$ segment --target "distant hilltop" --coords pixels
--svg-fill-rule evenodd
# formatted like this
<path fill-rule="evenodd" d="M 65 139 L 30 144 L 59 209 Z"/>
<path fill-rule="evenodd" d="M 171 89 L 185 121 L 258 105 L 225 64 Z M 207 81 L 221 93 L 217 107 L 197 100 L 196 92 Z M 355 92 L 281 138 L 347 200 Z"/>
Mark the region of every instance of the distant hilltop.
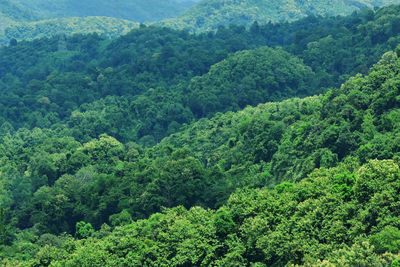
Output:
<path fill-rule="evenodd" d="M 248 26 L 257 21 L 262 24 L 272 22 L 294 21 L 311 14 L 325 16 L 347 15 L 364 8 L 369 8 L 385 6 L 400 3 L 398 0 L 384 0 L 380 1 L 374 0 L 330 0 L 326 1 L 320 0 L 204 0 L 186 11 L 180 16 L 176 18 L 166 20 L 159 23 L 161 25 L 167 26 L 180 29 L 188 29 L 193 32 L 203 32 L 217 29 L 221 25 L 235 24 Z"/>

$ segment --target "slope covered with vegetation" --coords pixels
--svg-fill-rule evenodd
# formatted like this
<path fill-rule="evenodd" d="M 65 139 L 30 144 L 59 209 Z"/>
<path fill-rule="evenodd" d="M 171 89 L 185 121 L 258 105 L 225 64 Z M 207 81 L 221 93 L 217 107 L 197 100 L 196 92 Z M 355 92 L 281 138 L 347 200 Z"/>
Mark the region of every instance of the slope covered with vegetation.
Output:
<path fill-rule="evenodd" d="M 122 27 L 124 30 L 116 31 L 124 33 L 126 28 L 131 28 L 132 22 L 152 22 L 157 25 L 168 26 L 177 29 L 185 28 L 196 32 L 216 30 L 219 26 L 233 24 L 249 26 L 256 21 L 263 24 L 269 22 L 294 21 L 311 14 L 318 15 L 344 15 L 367 7 L 382 6 L 397 3 L 397 0 L 391 1 L 335 1 L 331 2 L 317 1 L 242 1 L 201 1 L 195 5 L 196 1 L 179 1 L 175 0 L 163 1 L 126 1 L 102 2 L 89 0 L 81 1 L 56 1 L 42 0 L 38 1 L 20 0 L 8 0 L 0 5 L 0 12 L 4 13 L 2 25 L 0 22 L 0 44 L 8 44 L 10 40 L 29 40 L 42 37 L 50 37 L 59 32 L 69 35 L 78 32 L 83 32 L 76 29 L 82 28 L 88 33 L 96 32 L 103 33 L 108 36 L 116 36 L 115 28 Z M 193 4 L 194 6 L 178 18 L 160 22 L 155 22 L 165 18 L 177 16 Z M 103 26 L 98 23 L 100 17 L 112 17 L 116 19 L 102 19 Z M 97 17 L 97 19 L 90 18 L 82 19 L 89 16 Z M 1 33 L 6 28 L 6 34 Z M 54 24 L 54 28 L 48 26 Z"/>
<path fill-rule="evenodd" d="M 201 120 L 188 129 L 164 139 L 160 144 L 188 148 L 203 162 L 208 166 L 217 166 L 230 173 L 231 178 L 243 179 L 243 177 L 256 178 L 256 173 L 260 172 L 259 183 L 272 182 L 279 183 L 283 180 L 299 181 L 315 168 L 331 167 L 351 156 L 356 158 L 358 162 L 365 163 L 367 159 L 375 158 L 382 159 L 391 158 L 398 153 L 399 146 L 398 123 L 398 109 L 389 112 L 388 108 L 398 107 L 398 90 L 396 86 L 391 87 L 385 84 L 392 84 L 397 78 L 397 70 L 393 70 L 393 65 L 385 66 L 387 61 L 394 61 L 393 53 L 387 53 L 376 67 L 364 78 L 360 75 L 352 78 L 339 89 L 332 90 L 323 96 L 300 99 L 291 99 L 283 102 L 261 105 L 256 108 L 248 108 L 238 113 L 228 113 L 209 120 Z M 387 128 L 378 126 L 387 121 Z M 380 91 L 375 83 L 382 83 Z M 374 78 L 380 77 L 379 82 Z"/>
<path fill-rule="evenodd" d="M 15 42 L 0 50 L 0 259 L 5 266 L 123 266 L 148 265 L 173 266 L 192 265 L 283 266 L 291 264 L 325 266 L 386 266 L 399 263 L 399 215 L 400 101 L 399 96 L 400 48 L 398 40 L 399 6 L 394 6 L 376 11 L 368 10 L 347 17 L 321 18 L 312 17 L 293 23 L 254 25 L 248 30 L 241 26 L 221 27 L 214 33 L 195 35 L 171 29 L 141 26 L 123 37 L 111 40 L 96 34 Z"/>
<path fill-rule="evenodd" d="M 37 19 L 37 17 L 33 13 L 28 10 L 30 9 L 25 9 L 17 5 L 15 5 L 12 1 L 6 0 L 4 0 L 0 2 L 0 29 L 4 28 L 12 23 L 16 22 L 31 21 Z"/>
<path fill-rule="evenodd" d="M 309 18 L 293 23 L 259 25 L 255 23 L 249 30 L 239 27 L 222 28 L 214 34 L 191 35 L 186 32 L 152 27 L 142 27 L 119 39 L 113 41 L 94 35 L 60 39 L 56 37 L 4 48 L 0 52 L 0 78 L 4 88 L 0 102 L 2 106 L 1 123 L 8 121 L 15 128 L 48 127 L 52 124 L 67 123 L 76 138 L 87 141 L 103 133 L 111 135 L 122 141 L 135 141 L 144 144 L 151 144 L 176 131 L 184 124 L 221 111 L 237 110 L 246 106 L 293 96 L 302 96 L 320 93 L 330 87 L 338 86 L 352 75 L 363 73 L 385 52 L 394 48 L 399 41 L 399 5 L 375 11 L 368 11 L 348 17 L 328 18 Z M 281 49 L 263 49 L 238 53 L 227 58 L 227 55 L 244 49 L 251 50 L 265 45 L 282 46 L 286 53 Z M 253 60 L 256 64 L 247 64 Z M 281 63 L 281 68 L 274 67 Z"/>
<path fill-rule="evenodd" d="M 195 6 L 187 10 L 181 16 L 161 23 L 171 27 L 183 29 L 184 28 L 196 32 L 215 30 L 222 25 L 226 26 L 232 24 L 249 26 L 256 21 L 263 24 L 270 22 L 277 23 L 275 22 L 293 21 L 310 15 L 325 16 L 347 15 L 364 8 L 372 8 L 375 6 L 384 6 L 392 4 L 398 4 L 398 1 L 374 1 L 368 0 L 346 1 L 337 0 L 329 1 L 310 0 L 306 1 L 292 0 L 275 0 L 271 1 L 263 0 L 226 0 L 222 1 L 216 0 L 203 0 Z"/>
<path fill-rule="evenodd" d="M 150 27 L 136 30 L 121 38 L 111 42 L 95 35 L 90 38 L 79 36 L 63 41 L 57 38 L 35 41 L 35 45 L 28 43 L 21 43 L 4 49 L 2 65 L 7 67 L 0 70 L 6 90 L 2 90 L 3 98 L 3 122 L 7 121 L 17 128 L 24 126 L 30 128 L 37 126 L 41 127 L 59 122 L 67 122 L 73 129 L 77 137 L 87 140 L 105 132 L 110 134 L 114 133 L 119 139 L 136 141 L 145 136 L 158 140 L 165 136 L 165 131 L 169 128 L 174 131 L 183 123 L 189 123 L 195 118 L 219 111 L 237 109 L 246 105 L 269 100 L 274 93 L 278 97 L 286 97 L 297 93 L 297 87 L 312 95 L 312 71 L 298 59 L 284 51 L 265 48 L 258 51 L 240 53 L 215 66 L 208 76 L 221 76 L 221 82 L 226 82 L 227 74 L 234 66 L 236 61 L 255 61 L 259 64 L 242 73 L 240 69 L 236 70 L 237 76 L 249 81 L 252 75 L 261 82 L 252 92 L 246 92 L 251 84 L 242 83 L 240 91 L 247 96 L 235 105 L 228 100 L 237 97 L 226 86 L 224 91 L 212 92 L 212 85 L 206 85 L 209 92 L 206 96 L 216 98 L 224 95 L 221 101 L 208 109 L 199 110 L 196 106 L 196 102 L 203 95 L 198 88 L 188 95 L 180 93 L 190 86 L 200 88 L 201 84 L 207 77 L 191 80 L 195 76 L 205 74 L 213 64 L 226 57 L 228 53 L 247 47 L 255 46 L 250 39 L 240 47 L 232 46 L 232 40 L 217 35 L 201 36 L 190 35 L 185 32 Z M 272 66 L 278 63 L 283 65 L 279 72 L 298 74 L 299 81 L 281 79 Z M 114 119 L 105 124 L 100 116 L 110 114 L 101 110 L 110 106 L 112 102 Z M 261 79 L 262 75 L 268 75 L 271 83 L 269 91 L 262 87 Z M 15 112 L 13 100 L 25 107 L 19 112 Z M 284 86 L 279 94 L 271 92 L 280 85 Z M 15 89 L 20 82 L 21 96 Z M 62 88 L 70 88 L 73 80 L 75 85 L 69 91 Z M 252 99 L 252 95 L 258 95 L 258 99 Z M 127 104 L 131 111 L 126 114 Z M 90 121 L 90 126 L 81 127 Z M 60 41 L 64 47 L 60 51 Z M 26 63 L 21 66 L 21 59 Z M 264 55 L 258 59 L 258 54 Z"/>
<path fill-rule="evenodd" d="M 94 33 L 105 34 L 107 37 L 112 38 L 125 34 L 139 23 L 144 22 L 156 21 L 177 16 L 191 6 L 195 4 L 195 0 L 180 1 L 176 0 L 140 0 L 130 1 L 122 0 L 116 1 L 68 0 L 49 1 L 49 0 L 5 0 L 0 2 L 0 45 L 8 45 L 11 39 L 22 40 L 30 40 L 45 37 L 49 37 L 59 34 L 71 35 L 77 33 Z"/>
<path fill-rule="evenodd" d="M 49 0 L 8 0 L 36 13 L 41 17 L 46 19 L 57 18 L 77 17 L 98 16 L 102 16 L 126 19 L 136 22 L 156 21 L 177 16 L 187 8 L 195 3 L 195 1 L 189 0 L 185 1 L 169 0 L 164 0 L 160 1 L 156 0 L 137 0 L 133 1 L 127 0 L 108 1 L 102 0 L 59 0 L 55 1 Z"/>
<path fill-rule="evenodd" d="M 33 223 L 31 230 L 17 233 L 13 247 L 6 247 L 5 253 L 14 257 L 3 261 L 16 264 L 15 260 L 31 259 L 25 264 L 32 266 L 43 264 L 93 266 L 130 265 L 192 265 L 261 264 L 281 266 L 288 264 L 343 264 L 349 266 L 387 265 L 398 257 L 400 232 L 398 225 L 400 134 L 399 76 L 400 66 L 399 52 L 388 52 L 367 76 L 355 76 L 342 87 L 319 97 L 289 100 L 279 103 L 270 103 L 238 112 L 219 115 L 210 120 L 200 122 L 160 144 L 156 149 L 143 149 L 132 143 L 124 145 L 106 135 L 84 144 L 50 130 L 19 131 L 3 138 L 2 172 L 10 179 L 3 180 L 2 204 L 10 203 L 12 198 L 27 199 L 13 216 L 14 222 L 23 228 Z M 2 228 L 3 243 L 11 239 L 7 217 L 4 212 Z M 127 225 L 113 230 L 105 224 L 96 233 L 92 226 L 98 228 L 108 218 L 112 226 Z M 146 220 L 132 221 L 159 211 L 161 207 L 171 208 Z M 48 233 L 70 232 L 75 230 L 76 241 L 67 235 L 57 237 Z M 29 156 L 29 165 L 24 168 L 17 159 Z M 231 195 L 227 203 L 220 206 L 235 186 L 242 189 Z M 209 206 L 214 204 L 221 207 L 215 211 L 193 206 Z M 27 194 L 26 188 L 37 188 L 31 199 Z M 181 140 L 191 132 L 190 140 L 178 143 L 171 140 Z M 44 233 L 38 240 L 33 236 L 34 232 Z M 199 124 L 212 124 L 200 131 Z M 23 176 L 17 175 L 18 170 L 25 170 Z M 11 186 L 15 191 L 7 192 L 6 188 Z M 211 152 L 205 159 L 203 151 Z M 274 188 L 267 188 L 272 184 L 278 184 Z M 17 153 L 12 151 L 24 147 Z"/>
<path fill-rule="evenodd" d="M 129 218 L 121 216 L 118 221 L 126 225 L 112 230 L 105 225 L 95 233 L 89 224 L 82 223 L 77 225 L 78 239 L 67 236 L 56 237 L 51 235 L 44 235 L 37 241 L 38 245 L 28 247 L 37 254 L 29 262 L 23 262 L 23 266 L 39 266 L 43 265 L 58 266 L 140 266 L 148 265 L 165 266 L 246 266 L 250 265 L 263 266 L 389 266 L 399 264 L 399 245 L 400 231 L 398 227 L 399 214 L 397 209 L 388 202 L 396 203 L 400 201 L 398 196 L 400 172 L 398 163 L 391 160 L 385 161 L 374 160 L 360 167 L 344 165 L 337 168 L 316 170 L 305 180 L 295 185 L 283 184 L 274 189 L 265 190 L 243 189 L 232 195 L 226 205 L 215 211 L 194 206 L 189 211 L 182 207 L 167 209 L 162 213 L 153 214 L 148 220 L 141 220 L 131 223 Z M 11 260 L 4 263 L 19 264 Z"/>
<path fill-rule="evenodd" d="M 0 43 L 7 45 L 12 39 L 16 39 L 17 41 L 38 39 L 39 38 L 64 35 L 69 36 L 76 34 L 96 33 L 100 35 L 104 35 L 108 38 L 114 38 L 126 34 L 135 28 L 138 28 L 139 24 L 127 20 L 105 17 L 89 17 L 81 18 L 75 17 L 69 18 L 42 20 L 33 22 L 18 23 L 14 23 L 5 27 L 3 38 L 0 39 Z"/>

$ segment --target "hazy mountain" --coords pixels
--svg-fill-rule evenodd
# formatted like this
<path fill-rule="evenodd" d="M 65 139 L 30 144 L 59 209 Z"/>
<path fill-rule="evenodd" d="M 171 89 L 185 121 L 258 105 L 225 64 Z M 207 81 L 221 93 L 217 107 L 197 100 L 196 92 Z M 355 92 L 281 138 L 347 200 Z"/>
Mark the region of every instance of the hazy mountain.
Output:
<path fill-rule="evenodd" d="M 25 9 L 15 4 L 8 0 L 3 0 L 1 1 L 0 2 L 0 28 L 3 28 L 12 23 L 16 21 L 31 21 L 37 19 L 37 16 L 36 16 L 31 12 L 27 9 Z"/>
<path fill-rule="evenodd" d="M 50 37 L 56 35 L 67 35 L 93 33 L 103 34 L 109 38 L 114 38 L 127 33 L 134 28 L 138 28 L 139 24 L 128 20 L 106 17 L 91 16 L 82 18 L 78 17 L 64 18 L 52 19 L 21 23 L 14 23 L 5 29 L 3 36 L 0 36 L 0 43 L 7 44 L 11 39 L 22 40 L 31 40 L 43 37 Z"/>
<path fill-rule="evenodd" d="M 137 26 L 136 22 L 153 21 L 178 16 L 186 9 L 194 5 L 198 0 L 133 0 L 100 1 L 90 0 L 60 0 L 56 1 L 50 0 L 7 0 L 0 3 L 0 44 L 6 44 L 13 38 L 20 40 L 29 40 L 41 37 L 49 37 L 55 34 L 91 33 L 93 32 L 104 34 L 109 37 L 115 37 L 128 32 L 132 28 Z"/>
<path fill-rule="evenodd" d="M 155 21 L 167 18 L 175 17 L 182 13 L 185 9 L 193 5 L 196 2 L 192 0 L 136 0 L 116 0 L 112 1 L 100 0 L 60 0 L 56 1 L 50 0 L 12 0 L 13 2 L 31 10 L 32 10 L 44 18 L 76 17 L 97 16 L 104 16 L 127 19 L 137 22 Z"/>
<path fill-rule="evenodd" d="M 398 0 L 382 0 L 378 1 L 364 0 L 331 0 L 327 1 L 317 0 L 221 0 L 203 0 L 195 6 L 184 12 L 180 17 L 166 21 L 161 24 L 177 28 L 187 28 L 193 31 L 203 31 L 214 30 L 220 25 L 238 24 L 243 25 L 249 25 L 256 21 L 260 23 L 287 21 L 293 21 L 311 14 L 318 15 L 345 15 L 361 9 L 365 7 L 373 8 L 375 6 L 381 6 L 400 3 Z"/>

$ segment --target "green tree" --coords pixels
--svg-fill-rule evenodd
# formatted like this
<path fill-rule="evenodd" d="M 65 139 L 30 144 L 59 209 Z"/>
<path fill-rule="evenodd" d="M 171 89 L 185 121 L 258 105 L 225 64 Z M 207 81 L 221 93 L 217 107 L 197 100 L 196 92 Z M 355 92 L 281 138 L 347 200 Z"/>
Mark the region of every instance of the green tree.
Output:
<path fill-rule="evenodd" d="M 91 236 L 94 233 L 94 229 L 90 223 L 87 223 L 83 221 L 81 221 L 76 223 L 76 229 L 75 236 L 78 238 L 87 238 Z"/>

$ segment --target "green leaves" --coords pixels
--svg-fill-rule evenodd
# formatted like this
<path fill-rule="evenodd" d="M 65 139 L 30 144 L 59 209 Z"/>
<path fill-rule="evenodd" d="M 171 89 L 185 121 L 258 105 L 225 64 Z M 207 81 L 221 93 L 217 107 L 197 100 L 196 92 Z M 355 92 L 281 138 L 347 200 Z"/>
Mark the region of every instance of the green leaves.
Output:
<path fill-rule="evenodd" d="M 216 213 L 214 217 L 214 225 L 216 229 L 216 234 L 217 234 L 219 238 L 224 239 L 230 234 L 234 232 L 236 227 L 236 225 L 233 220 L 231 214 L 226 209 L 222 208 L 216 212 Z"/>
<path fill-rule="evenodd" d="M 377 253 L 382 253 L 386 252 L 397 253 L 400 251 L 400 230 L 396 227 L 390 226 L 386 226 L 383 230 L 376 234 L 371 236 L 370 239 L 371 244 L 374 245 L 374 248 Z"/>
<path fill-rule="evenodd" d="M 0 177 L 1 209 L 0 224 L 1 254 L 28 262 L 32 265 L 79 266 L 173 266 L 248 265 L 335 264 L 339 266 L 378 266 L 387 264 L 396 257 L 400 221 L 399 122 L 399 104 L 398 97 L 400 61 L 395 52 L 386 53 L 368 76 L 358 75 L 325 95 L 258 104 L 267 101 L 318 93 L 317 84 L 334 84 L 346 78 L 354 67 L 367 68 L 368 62 L 387 47 L 385 41 L 376 35 L 375 29 L 390 29 L 394 22 L 382 12 L 345 18 L 325 19 L 312 17 L 297 24 L 254 26 L 251 32 L 241 27 L 220 28 L 216 34 L 191 35 L 184 31 L 144 27 L 116 40 L 108 41 L 96 35 L 59 39 L 38 40 L 31 44 L 22 42 L 0 51 L 0 85 L 4 87 L 0 103 Z M 313 71 L 297 57 L 280 48 L 256 47 L 260 45 L 288 43 L 299 28 L 305 31 L 297 34 L 295 44 L 289 49 L 313 63 Z M 78 240 L 57 238 L 45 234 L 63 232 L 74 234 Z M 350 53 L 332 46 L 351 46 L 354 42 L 358 43 Z M 388 23 L 374 29 L 360 26 L 362 21 L 368 24 Z M 396 14 L 398 6 L 385 10 Z M 358 54 L 353 63 L 351 56 L 356 50 Z"/>
<path fill-rule="evenodd" d="M 200 117 L 217 111 L 234 110 L 245 107 L 247 105 L 254 105 L 268 101 L 274 100 L 276 101 L 289 96 L 309 95 L 311 91 L 315 91 L 313 81 L 314 73 L 297 58 L 292 56 L 280 49 L 274 49 L 262 47 L 257 49 L 248 51 L 241 51 L 229 57 L 225 60 L 211 67 L 208 73 L 197 79 L 193 79 L 189 85 L 191 93 L 188 97 L 190 106 L 196 116 Z M 208 103 L 202 106 L 202 110 L 198 110 L 198 103 Z"/>
<path fill-rule="evenodd" d="M 353 190 L 353 186 L 356 180 L 355 174 L 350 173 L 347 171 L 343 172 L 345 173 L 338 174 L 334 176 L 333 181 L 332 191 L 339 194 L 344 200 L 349 200 L 352 196 L 354 192 Z"/>
<path fill-rule="evenodd" d="M 293 192 L 294 187 L 293 183 L 292 183 L 285 182 L 281 184 L 276 186 L 275 188 L 279 194 L 280 193 Z"/>
<path fill-rule="evenodd" d="M 8 245 L 12 239 L 13 235 L 12 230 L 12 228 L 9 221 L 10 221 L 10 216 L 9 211 L 5 210 L 4 208 L 0 208 L 0 245 Z"/>
<path fill-rule="evenodd" d="M 275 23 L 285 21 L 290 21 L 297 20 L 308 15 L 323 16 L 329 15 L 333 16 L 350 14 L 355 11 L 359 11 L 361 6 L 366 6 L 372 8 L 376 2 L 367 1 L 345 2 L 336 1 L 328 4 L 323 1 L 314 1 L 310 2 L 304 1 L 269 1 L 269 2 L 254 0 L 242 1 L 227 1 L 221 2 L 217 0 L 207 0 L 199 3 L 195 6 L 187 10 L 178 18 L 167 20 L 157 24 L 178 28 L 187 28 L 195 32 L 201 32 L 215 30 L 222 25 L 226 26 L 232 24 L 249 26 L 255 21 L 261 22 L 268 21 Z M 389 1 L 378 2 L 382 5 L 394 3 Z"/>
<path fill-rule="evenodd" d="M 76 230 L 75 235 L 76 237 L 81 239 L 83 238 L 87 238 L 94 234 L 94 230 L 91 224 L 90 223 L 86 223 L 83 221 L 81 221 L 76 223 Z"/>
<path fill-rule="evenodd" d="M 315 170 L 307 179 L 295 184 L 286 183 L 274 189 L 242 189 L 231 195 L 228 203 L 216 211 L 195 207 L 188 210 L 181 206 L 164 210 L 145 220 L 139 220 L 114 228 L 111 232 L 104 227 L 94 234 L 91 224 L 81 221 L 76 224 L 76 237 L 85 239 L 73 241 L 66 239 L 61 243 L 49 237 L 48 244 L 41 248 L 30 262 L 38 264 L 93 266 L 126 265 L 143 265 L 174 266 L 191 265 L 208 266 L 213 264 L 223 266 L 227 264 L 241 266 L 248 264 L 258 265 L 263 264 L 273 265 L 302 264 L 333 264 L 343 266 L 375 266 L 386 265 L 394 260 L 399 249 L 400 232 L 398 224 L 400 216 L 396 205 L 399 201 L 397 192 L 400 178 L 395 175 L 400 167 L 393 161 L 380 161 L 372 160 L 354 172 L 344 171 L 348 166 Z M 374 187 L 360 187 L 360 181 L 368 178 L 374 177 Z M 369 200 L 358 198 L 361 189 L 371 196 Z M 112 217 L 114 222 L 123 219 L 128 212 Z M 176 153 L 174 160 L 185 159 L 185 153 Z M 354 184 L 355 194 L 348 190 Z M 45 236 L 40 243 L 46 242 Z"/>

